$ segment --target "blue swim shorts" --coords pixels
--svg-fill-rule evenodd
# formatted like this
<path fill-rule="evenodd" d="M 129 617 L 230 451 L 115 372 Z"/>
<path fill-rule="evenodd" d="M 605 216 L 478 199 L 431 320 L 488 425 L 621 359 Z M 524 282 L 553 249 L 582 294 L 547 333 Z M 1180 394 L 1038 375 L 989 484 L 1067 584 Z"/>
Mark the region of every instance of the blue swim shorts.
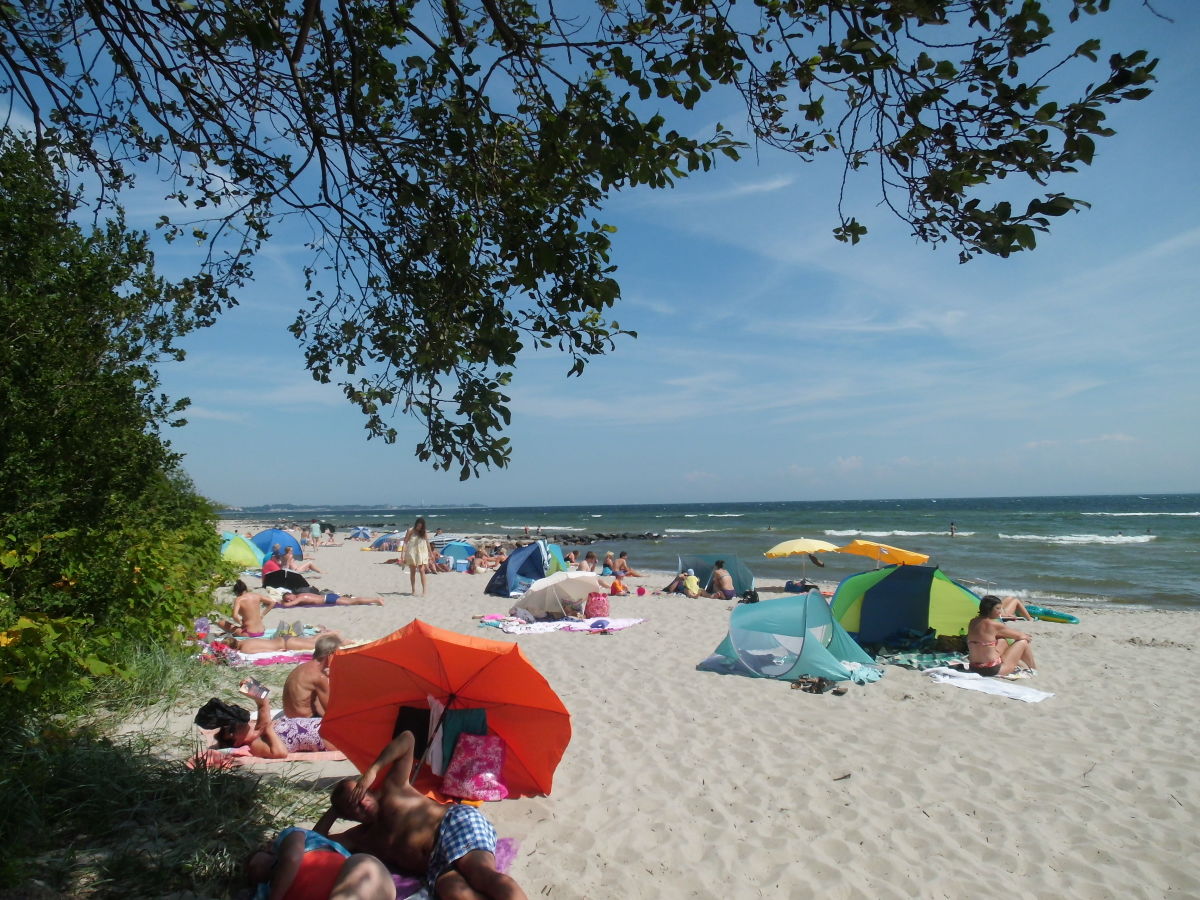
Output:
<path fill-rule="evenodd" d="M 452 805 L 448 809 L 439 827 L 427 872 L 426 885 L 433 895 L 437 879 L 453 868 L 457 860 L 474 850 L 483 850 L 494 854 L 497 842 L 497 835 L 493 826 L 481 812 L 473 806 L 463 805 Z"/>
<path fill-rule="evenodd" d="M 336 605 L 340 595 L 333 593 L 327 593 L 325 596 L 325 605 Z"/>

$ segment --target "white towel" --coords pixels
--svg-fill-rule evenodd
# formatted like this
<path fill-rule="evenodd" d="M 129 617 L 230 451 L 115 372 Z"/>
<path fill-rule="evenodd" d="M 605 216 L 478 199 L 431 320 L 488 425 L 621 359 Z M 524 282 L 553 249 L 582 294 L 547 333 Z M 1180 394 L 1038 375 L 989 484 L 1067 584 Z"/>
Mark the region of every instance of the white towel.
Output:
<path fill-rule="evenodd" d="M 946 667 L 938 667 L 925 670 L 925 674 L 940 683 L 947 683 L 959 687 L 1007 697 L 1032 703 L 1039 702 L 1054 696 L 1054 694 L 1023 685 L 1013 683 L 1002 678 L 981 676 L 977 673 L 966 672 Z"/>

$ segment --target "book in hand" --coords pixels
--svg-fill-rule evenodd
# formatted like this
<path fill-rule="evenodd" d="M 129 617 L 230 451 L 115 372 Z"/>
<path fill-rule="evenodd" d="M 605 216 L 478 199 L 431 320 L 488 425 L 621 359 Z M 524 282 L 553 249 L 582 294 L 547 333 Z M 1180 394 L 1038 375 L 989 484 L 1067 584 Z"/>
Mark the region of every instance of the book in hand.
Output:
<path fill-rule="evenodd" d="M 267 699 L 270 695 L 270 688 L 253 678 L 247 678 L 240 683 L 239 687 L 239 691 L 248 696 L 258 699 Z"/>

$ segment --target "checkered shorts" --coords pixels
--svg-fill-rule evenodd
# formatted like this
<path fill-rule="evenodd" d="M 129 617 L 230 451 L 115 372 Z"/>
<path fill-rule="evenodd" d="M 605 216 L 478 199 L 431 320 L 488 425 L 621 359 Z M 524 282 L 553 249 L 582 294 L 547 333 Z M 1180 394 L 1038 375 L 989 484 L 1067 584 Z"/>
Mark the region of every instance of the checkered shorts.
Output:
<path fill-rule="evenodd" d="M 427 872 L 426 883 L 432 895 L 437 880 L 454 866 L 455 862 L 473 850 L 483 850 L 494 853 L 496 848 L 497 836 L 495 829 L 483 814 L 473 806 L 456 804 L 449 807 L 440 825 Z"/>

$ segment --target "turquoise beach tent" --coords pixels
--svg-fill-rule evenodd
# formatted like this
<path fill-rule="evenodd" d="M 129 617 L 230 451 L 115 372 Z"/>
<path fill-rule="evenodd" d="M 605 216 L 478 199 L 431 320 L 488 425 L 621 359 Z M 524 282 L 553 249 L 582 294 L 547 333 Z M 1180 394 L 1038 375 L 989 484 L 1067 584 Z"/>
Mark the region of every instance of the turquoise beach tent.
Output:
<path fill-rule="evenodd" d="M 698 670 L 790 681 L 795 681 L 802 677 L 821 677 L 835 681 L 850 680 L 851 673 L 844 663 L 874 665 L 874 661 L 833 618 L 829 607 L 819 591 L 814 590 L 802 595 L 790 595 L 753 604 L 738 604 L 731 613 L 728 634 L 712 655 L 697 666 Z"/>
<path fill-rule="evenodd" d="M 737 556 L 727 554 L 723 555 L 695 555 L 678 557 L 678 573 L 692 568 L 703 590 L 709 590 L 713 571 L 718 560 L 724 560 L 726 569 L 732 577 L 735 592 L 739 595 L 755 588 L 755 578 L 751 571 Z"/>
<path fill-rule="evenodd" d="M 978 614 L 979 597 L 947 576 L 937 566 L 894 565 L 850 576 L 840 583 L 830 603 L 834 618 L 862 644 L 882 644 L 913 634 L 921 635 L 932 629 L 938 634 L 964 635 L 971 619 Z"/>

